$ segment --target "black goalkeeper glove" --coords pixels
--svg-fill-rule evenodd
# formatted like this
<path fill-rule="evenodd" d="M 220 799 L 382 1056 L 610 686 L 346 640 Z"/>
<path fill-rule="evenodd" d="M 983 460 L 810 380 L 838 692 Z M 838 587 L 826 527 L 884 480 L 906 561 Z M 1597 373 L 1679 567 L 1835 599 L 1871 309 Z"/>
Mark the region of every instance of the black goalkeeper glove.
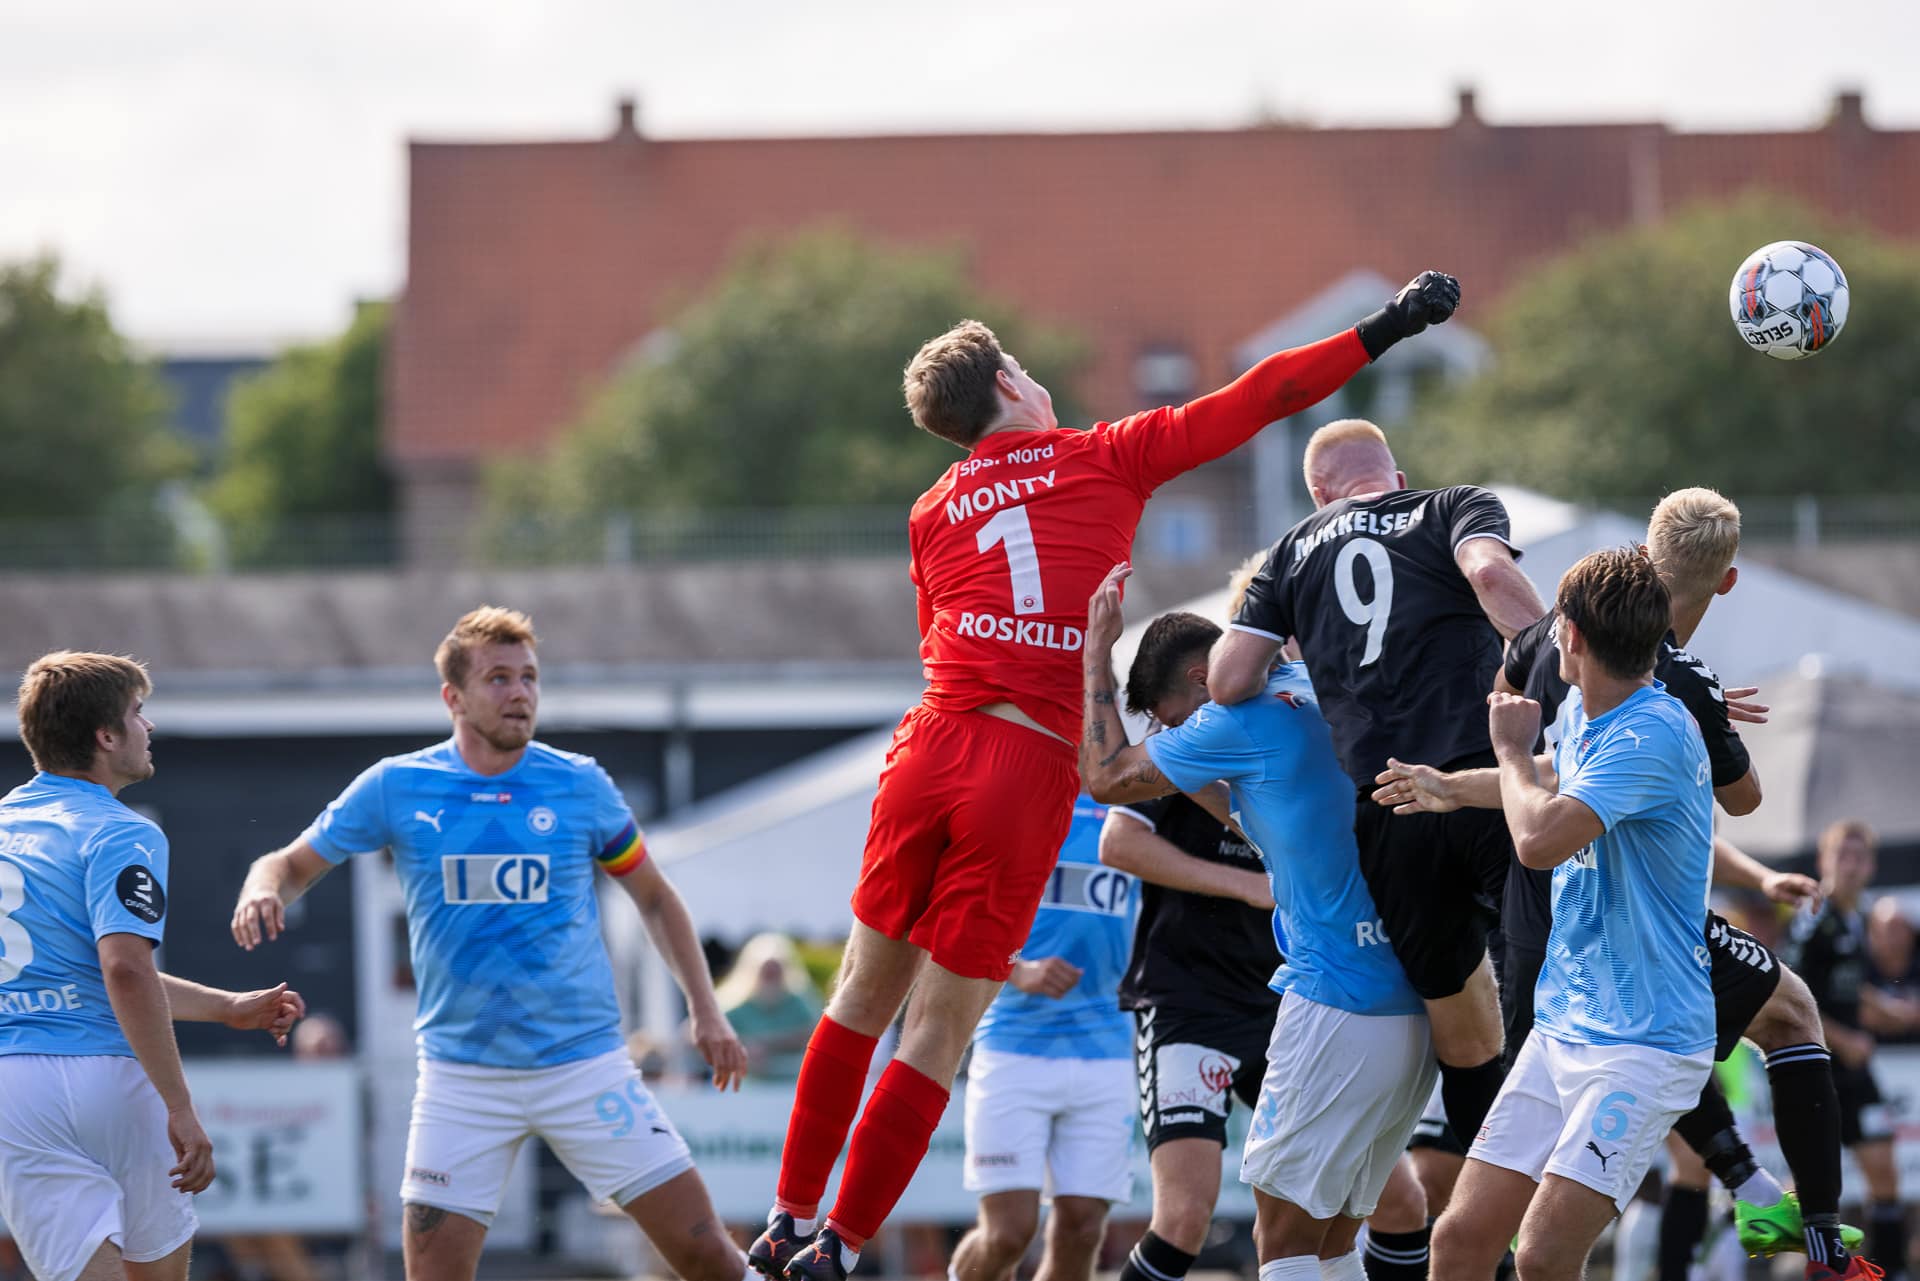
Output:
<path fill-rule="evenodd" d="M 1423 332 L 1429 325 L 1443 323 L 1451 316 L 1459 303 L 1460 285 L 1456 278 L 1439 271 L 1423 271 L 1382 308 L 1360 322 L 1356 328 L 1370 359 L 1375 360 L 1398 340 Z"/>

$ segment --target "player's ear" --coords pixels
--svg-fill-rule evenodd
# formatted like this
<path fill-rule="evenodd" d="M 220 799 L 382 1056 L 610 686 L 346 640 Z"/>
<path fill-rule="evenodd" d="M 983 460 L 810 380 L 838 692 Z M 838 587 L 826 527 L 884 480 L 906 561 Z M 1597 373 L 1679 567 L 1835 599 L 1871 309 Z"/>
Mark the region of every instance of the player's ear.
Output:
<path fill-rule="evenodd" d="M 1715 595 L 1724 595 L 1731 591 L 1737 583 L 1738 575 L 1738 566 L 1729 566 L 1715 591 Z"/>
<path fill-rule="evenodd" d="M 460 692 L 457 687 L 449 683 L 443 683 L 440 691 L 442 699 L 450 714 L 456 715 L 460 712 L 461 698 Z"/>
<path fill-rule="evenodd" d="M 997 387 L 1001 395 L 1015 401 L 1024 399 L 1010 370 L 1003 365 L 997 372 L 996 377 Z"/>
<path fill-rule="evenodd" d="M 1408 488 L 1407 478 L 1404 471 L 1396 469 L 1395 473 L 1396 483 L 1398 488 L 1403 490 Z"/>

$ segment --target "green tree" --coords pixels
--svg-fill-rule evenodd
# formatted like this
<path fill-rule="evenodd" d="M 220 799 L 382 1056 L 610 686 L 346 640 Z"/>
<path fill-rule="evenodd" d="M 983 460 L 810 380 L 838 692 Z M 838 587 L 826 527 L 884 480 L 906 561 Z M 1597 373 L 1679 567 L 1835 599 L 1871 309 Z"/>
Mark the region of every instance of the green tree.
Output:
<path fill-rule="evenodd" d="M 1429 401 L 1395 444 L 1415 482 L 1511 481 L 1575 499 L 1648 498 L 1685 485 L 1708 484 L 1736 496 L 1912 492 L 1920 479 L 1920 250 L 1824 219 L 1788 202 L 1756 195 L 1727 206 L 1695 208 L 1655 227 L 1599 237 L 1522 281 L 1503 299 L 1487 327 L 1495 357 L 1487 372 Z M 1728 286 L 1739 264 L 1763 243 L 1791 238 L 1815 242 L 1834 256 L 1850 279 L 1851 308 L 1846 327 L 1833 346 L 1808 359 L 1782 363 L 1747 349 L 1729 317 Z"/>
<path fill-rule="evenodd" d="M 167 427 L 168 395 L 151 365 L 137 356 L 112 324 L 104 297 L 96 290 L 65 297 L 58 260 L 46 256 L 0 266 L 0 448 L 0 488 L 7 505 L 0 517 L 0 559 L 12 567 L 84 567 L 166 563 L 171 547 L 159 502 L 162 484 L 185 475 L 192 465 L 189 450 Z"/>
<path fill-rule="evenodd" d="M 391 309 L 383 303 L 360 306 L 346 331 L 328 342 L 289 348 L 267 369 L 235 386 L 228 401 L 226 450 L 206 495 L 209 506 L 226 526 L 229 553 L 238 565 L 383 562 L 393 554 L 394 483 L 381 451 L 383 372 Z"/>
<path fill-rule="evenodd" d="M 904 407 L 901 370 L 919 344 L 967 315 L 982 318 L 1057 395 L 1062 421 L 1073 421 L 1063 393 L 1081 350 L 1064 333 L 1025 323 L 969 283 L 961 254 L 875 247 L 840 229 L 820 229 L 743 251 L 701 297 L 684 307 L 600 393 L 543 466 L 497 466 L 490 481 L 496 515 L 510 518 L 530 505 L 579 516 L 634 509 L 666 513 L 754 507 L 826 507 L 907 503 L 959 455 L 953 446 L 914 429 Z"/>

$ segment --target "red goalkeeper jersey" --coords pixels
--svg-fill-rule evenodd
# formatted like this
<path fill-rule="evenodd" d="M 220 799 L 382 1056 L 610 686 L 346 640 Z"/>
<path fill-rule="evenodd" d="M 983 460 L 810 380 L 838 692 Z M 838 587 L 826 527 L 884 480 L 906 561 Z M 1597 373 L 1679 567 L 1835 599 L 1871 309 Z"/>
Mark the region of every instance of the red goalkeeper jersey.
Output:
<path fill-rule="evenodd" d="M 1009 701 L 1046 728 L 1077 745 L 1081 735 L 1082 650 L 1088 601 L 1112 566 L 1127 560 L 1145 500 L 1168 479 L 1237 448 L 1269 423 L 1301 411 L 1338 389 L 1369 360 L 1357 333 L 1351 331 L 1269 357 L 1227 387 L 1182 406 L 1159 408 L 1085 430 L 1000 431 L 985 437 L 967 458 L 954 464 L 913 506 L 909 531 L 929 707 L 952 712 Z"/>

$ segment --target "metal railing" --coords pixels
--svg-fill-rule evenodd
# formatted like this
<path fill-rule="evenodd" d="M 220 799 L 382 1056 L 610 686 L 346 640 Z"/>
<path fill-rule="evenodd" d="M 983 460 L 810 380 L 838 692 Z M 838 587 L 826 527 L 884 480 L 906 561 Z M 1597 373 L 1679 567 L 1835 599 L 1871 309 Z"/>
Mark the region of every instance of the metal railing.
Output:
<path fill-rule="evenodd" d="M 438 519 L 374 515 L 299 517 L 267 525 L 224 525 L 200 507 L 84 521 L 0 520 L 0 572 L 83 573 L 139 572 L 330 571 L 414 566 L 508 568 L 901 558 L 908 554 L 905 507 L 751 509 L 696 512 L 617 511 L 587 516 L 538 512 L 469 520 L 450 513 Z M 1744 545 L 1809 548 L 1874 541 L 1920 542 L 1920 494 L 1847 497 L 1787 496 L 1741 499 Z M 1160 520 L 1151 506 L 1135 551 L 1140 561 L 1173 564 L 1209 561 L 1265 540 L 1249 528 L 1251 512 L 1222 508 L 1202 522 Z M 1593 504 L 1642 521 L 1656 500 L 1617 499 Z"/>

